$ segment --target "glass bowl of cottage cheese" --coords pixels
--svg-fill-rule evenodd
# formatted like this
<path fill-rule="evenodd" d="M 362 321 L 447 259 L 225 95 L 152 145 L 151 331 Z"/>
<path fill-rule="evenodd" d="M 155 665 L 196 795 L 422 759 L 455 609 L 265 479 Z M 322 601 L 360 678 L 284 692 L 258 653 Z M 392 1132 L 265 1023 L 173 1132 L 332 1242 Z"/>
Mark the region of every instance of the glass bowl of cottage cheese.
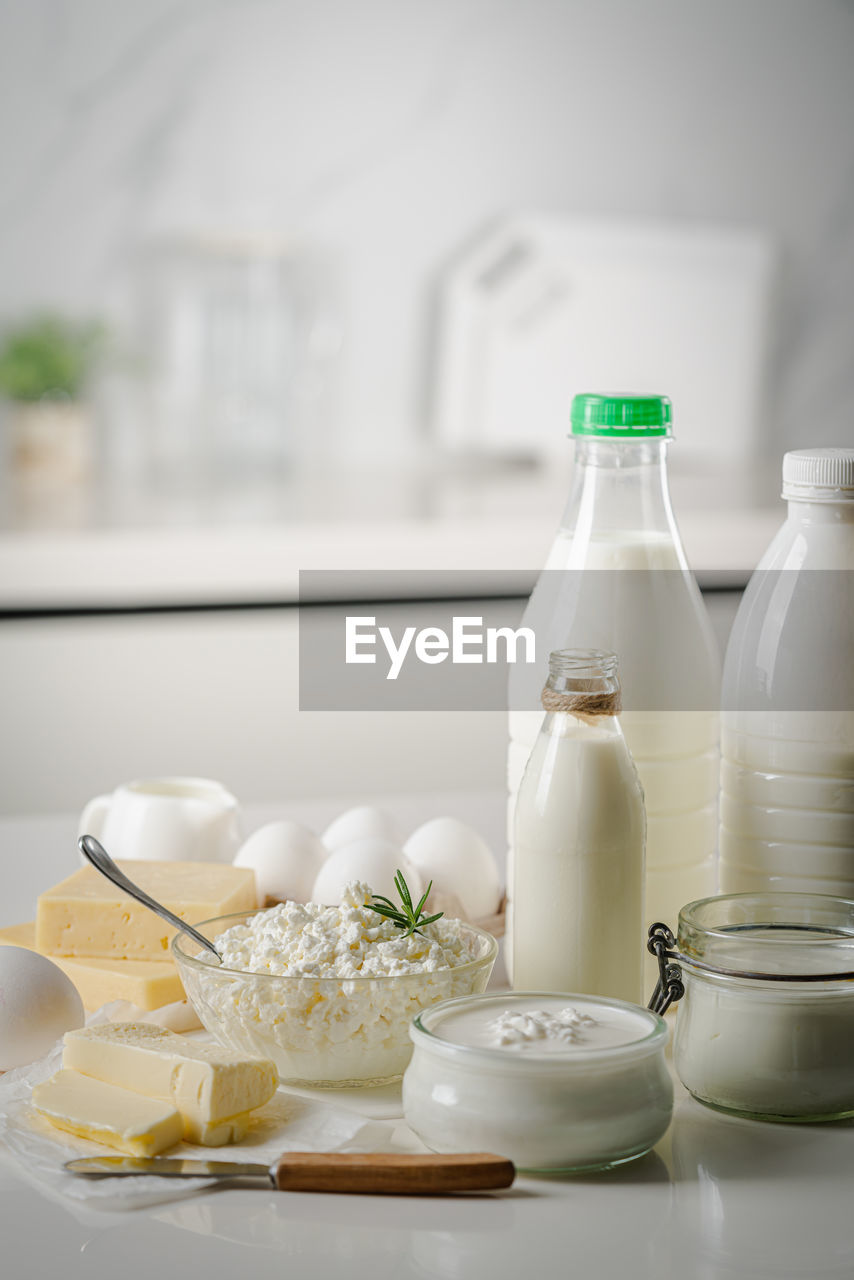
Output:
<path fill-rule="evenodd" d="M 274 1060 L 283 1084 L 319 1088 L 363 1087 L 393 1082 L 401 1077 L 413 1052 L 408 1030 L 414 1016 L 440 1001 L 485 990 L 499 947 L 494 936 L 468 923 L 444 917 L 408 933 L 371 909 L 372 891 L 362 882 L 347 884 L 338 907 L 288 901 L 270 909 L 215 918 L 195 926 L 218 947 L 222 964 L 185 934 L 178 934 L 171 944 L 185 992 L 204 1026 L 226 1047 Z"/>

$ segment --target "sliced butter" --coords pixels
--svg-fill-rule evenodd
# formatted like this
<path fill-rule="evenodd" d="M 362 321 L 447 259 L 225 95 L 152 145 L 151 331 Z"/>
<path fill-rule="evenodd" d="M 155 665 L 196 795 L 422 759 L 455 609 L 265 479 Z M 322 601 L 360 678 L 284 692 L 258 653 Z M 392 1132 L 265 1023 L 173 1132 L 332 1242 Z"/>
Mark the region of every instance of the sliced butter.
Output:
<path fill-rule="evenodd" d="M 96 959 L 51 955 L 51 959 L 63 970 L 75 985 L 87 1010 L 97 1009 L 106 1003 L 118 1000 L 126 1001 L 145 1011 L 150 1011 L 184 999 L 184 990 L 171 956 L 158 960 L 112 959 Z M 0 945 L 14 945 L 37 951 L 35 922 L 0 928 Z"/>
<path fill-rule="evenodd" d="M 270 1060 L 245 1057 L 227 1049 L 188 1040 L 152 1023 L 116 1023 L 68 1032 L 64 1038 L 63 1066 L 142 1094 L 170 1101 L 184 1116 L 184 1133 L 187 1140 L 215 1146 L 235 1139 L 229 1131 L 246 1130 L 245 1114 L 264 1104 L 273 1096 L 278 1084 L 276 1068 Z"/>
<path fill-rule="evenodd" d="M 175 1107 L 158 1099 L 140 1095 L 71 1070 L 63 1069 L 47 1081 L 34 1087 L 32 1096 L 35 1109 L 56 1126 L 79 1137 L 107 1145 L 134 1156 L 153 1156 L 179 1142 L 183 1134 L 183 1119 Z"/>
<path fill-rule="evenodd" d="M 51 956 L 65 956 L 137 959 L 164 959 L 174 933 L 156 914 L 119 890 L 91 866 L 85 866 L 38 898 L 36 926 L 36 949 Z M 118 864 L 131 880 L 190 924 L 228 913 L 255 910 L 256 900 L 254 871 L 218 863 L 127 861 Z"/>
<path fill-rule="evenodd" d="M 187 1118 L 184 1115 L 184 1135 L 186 1139 L 199 1145 L 215 1147 L 242 1141 L 247 1134 L 252 1117 L 251 1111 L 240 1115 L 236 1115 L 218 1122 L 204 1123 L 195 1122 L 188 1127 Z"/>

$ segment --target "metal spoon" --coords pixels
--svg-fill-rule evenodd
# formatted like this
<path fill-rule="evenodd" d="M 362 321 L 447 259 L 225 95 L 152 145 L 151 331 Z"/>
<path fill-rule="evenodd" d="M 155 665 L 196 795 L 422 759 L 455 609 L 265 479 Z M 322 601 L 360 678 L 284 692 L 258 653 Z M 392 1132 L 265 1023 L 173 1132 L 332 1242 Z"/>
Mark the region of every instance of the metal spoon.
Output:
<path fill-rule="evenodd" d="M 209 951 L 222 963 L 222 957 L 212 942 L 195 929 L 150 896 L 123 873 L 96 838 L 87 834 L 79 837 L 78 846 L 81 852 L 96 869 L 119 888 L 137 900 L 179 931 L 183 932 Z"/>

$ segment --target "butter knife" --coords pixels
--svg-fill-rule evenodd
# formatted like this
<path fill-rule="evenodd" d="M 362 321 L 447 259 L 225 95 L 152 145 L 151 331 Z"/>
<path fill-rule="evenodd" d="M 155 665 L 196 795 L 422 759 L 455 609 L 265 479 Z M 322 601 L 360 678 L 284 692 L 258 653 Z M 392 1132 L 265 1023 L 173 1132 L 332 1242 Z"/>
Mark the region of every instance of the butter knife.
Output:
<path fill-rule="evenodd" d="M 512 1161 L 490 1153 L 438 1155 L 375 1153 L 295 1153 L 282 1154 L 272 1165 L 176 1158 L 115 1156 L 73 1159 L 63 1166 L 74 1175 L 92 1178 L 151 1175 L 179 1178 L 196 1177 L 230 1180 L 252 1179 L 281 1190 L 316 1192 L 435 1195 L 501 1189 L 511 1185 L 516 1174 Z"/>

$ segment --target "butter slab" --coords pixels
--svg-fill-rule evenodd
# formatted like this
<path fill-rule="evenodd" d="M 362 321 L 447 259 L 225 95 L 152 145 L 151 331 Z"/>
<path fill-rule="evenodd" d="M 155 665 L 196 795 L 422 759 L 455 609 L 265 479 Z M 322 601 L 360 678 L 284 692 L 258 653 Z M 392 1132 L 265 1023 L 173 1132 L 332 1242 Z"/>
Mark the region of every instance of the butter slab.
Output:
<path fill-rule="evenodd" d="M 248 1132 L 252 1117 L 252 1112 L 247 1112 L 213 1123 L 188 1122 L 184 1115 L 184 1135 L 187 1141 L 206 1146 L 214 1147 L 241 1142 Z"/>
<path fill-rule="evenodd" d="M 179 1111 L 168 1103 L 123 1089 L 71 1070 L 62 1069 L 48 1080 L 34 1087 L 32 1096 L 34 1108 L 55 1126 L 76 1136 L 106 1145 L 135 1156 L 153 1156 L 176 1144 L 183 1136 L 183 1122 Z"/>
<path fill-rule="evenodd" d="M 229 1135 L 242 1129 L 242 1137 L 249 1119 L 245 1115 L 268 1101 L 277 1090 L 278 1076 L 274 1064 L 267 1059 L 251 1058 L 218 1046 L 190 1041 L 155 1024 L 138 1022 L 109 1024 L 67 1032 L 64 1038 L 63 1066 L 138 1093 L 168 1101 L 182 1113 L 186 1140 L 206 1145 L 217 1145 L 237 1139 Z"/>

